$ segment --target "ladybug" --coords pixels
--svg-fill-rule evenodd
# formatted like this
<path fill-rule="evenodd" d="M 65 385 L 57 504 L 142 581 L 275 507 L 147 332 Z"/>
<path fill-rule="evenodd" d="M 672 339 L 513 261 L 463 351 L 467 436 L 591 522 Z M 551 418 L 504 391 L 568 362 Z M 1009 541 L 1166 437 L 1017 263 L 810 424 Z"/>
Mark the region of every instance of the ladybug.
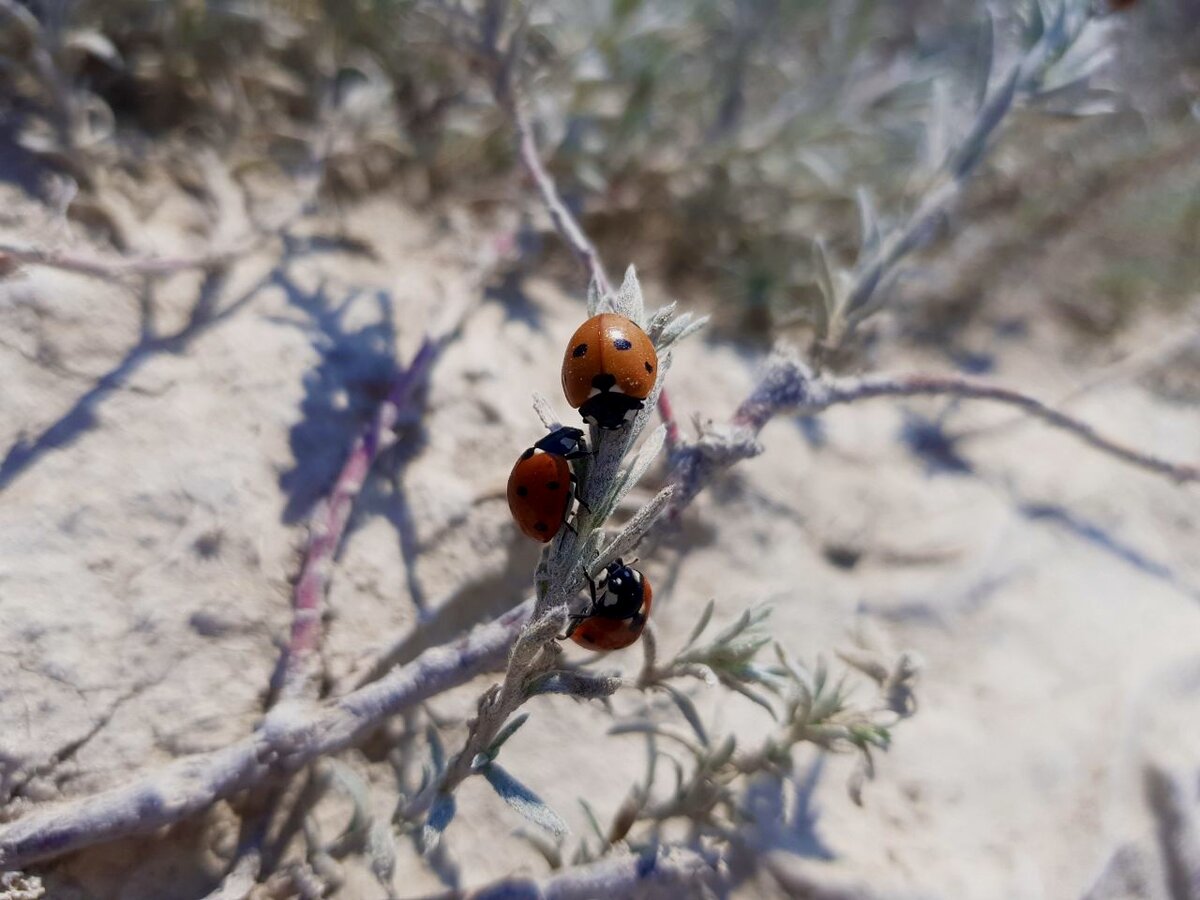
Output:
<path fill-rule="evenodd" d="M 570 507 L 575 479 L 567 461 L 588 455 L 583 432 L 578 428 L 561 427 L 540 440 L 522 454 L 510 473 L 507 488 L 507 498 L 512 516 L 524 534 L 543 543 L 550 541 L 565 521 Z"/>
<path fill-rule="evenodd" d="M 614 313 L 604 313 L 591 317 L 576 330 L 567 347 L 562 368 L 562 381 L 565 395 L 572 407 L 578 409 L 585 420 L 606 429 L 620 429 L 631 415 L 642 408 L 657 379 L 658 361 L 653 343 L 641 328 L 628 318 Z"/>
<path fill-rule="evenodd" d="M 641 572 L 624 563 L 618 558 L 608 565 L 599 585 L 587 575 L 591 597 L 590 607 L 582 614 L 574 616 L 565 636 L 586 649 L 597 651 L 608 651 L 627 647 L 637 641 L 645 627 L 652 603 L 652 588 Z"/>

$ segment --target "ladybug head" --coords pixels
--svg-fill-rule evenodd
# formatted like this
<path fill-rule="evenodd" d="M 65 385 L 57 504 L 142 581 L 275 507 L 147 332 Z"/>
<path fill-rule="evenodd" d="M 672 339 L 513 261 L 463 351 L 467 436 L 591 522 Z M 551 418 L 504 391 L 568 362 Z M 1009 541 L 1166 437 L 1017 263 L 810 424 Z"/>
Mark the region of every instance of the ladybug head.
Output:
<path fill-rule="evenodd" d="M 608 591 L 618 596 L 629 596 L 635 594 L 640 594 L 642 578 L 639 572 L 626 564 L 619 558 L 607 565 L 605 585 Z"/>

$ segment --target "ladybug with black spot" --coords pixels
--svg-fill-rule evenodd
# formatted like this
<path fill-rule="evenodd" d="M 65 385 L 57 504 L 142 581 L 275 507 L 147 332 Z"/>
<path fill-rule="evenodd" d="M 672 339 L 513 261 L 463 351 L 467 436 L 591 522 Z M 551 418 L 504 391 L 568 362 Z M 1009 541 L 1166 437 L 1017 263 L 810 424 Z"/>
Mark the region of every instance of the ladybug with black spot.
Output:
<path fill-rule="evenodd" d="M 507 487 L 507 499 L 514 519 L 524 534 L 542 543 L 552 540 L 566 520 L 574 493 L 575 478 L 568 461 L 589 455 L 582 430 L 568 427 L 560 427 L 534 444 L 521 455 L 510 474 Z"/>
<path fill-rule="evenodd" d="M 604 429 L 619 429 L 640 409 L 654 387 L 658 372 L 658 359 L 653 343 L 643 330 L 630 319 L 615 313 L 604 313 L 592 317 L 580 326 L 570 340 L 563 360 L 562 381 L 565 395 L 572 407 L 578 409 L 585 420 Z"/>
<path fill-rule="evenodd" d="M 566 635 L 577 644 L 589 650 L 606 651 L 621 649 L 635 643 L 644 631 L 652 602 L 652 588 L 641 572 L 618 558 L 607 566 L 598 583 L 585 574 L 589 584 L 591 603 L 583 614 L 572 616 Z"/>

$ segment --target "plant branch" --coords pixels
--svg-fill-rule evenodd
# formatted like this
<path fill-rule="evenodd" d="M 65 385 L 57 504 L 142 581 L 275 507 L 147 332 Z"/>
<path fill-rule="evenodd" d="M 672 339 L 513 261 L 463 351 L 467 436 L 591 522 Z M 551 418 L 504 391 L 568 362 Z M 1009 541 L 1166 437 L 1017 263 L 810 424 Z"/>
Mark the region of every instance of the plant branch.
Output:
<path fill-rule="evenodd" d="M 384 720 L 500 666 L 532 607 L 531 601 L 451 643 L 431 649 L 372 684 L 317 707 L 298 702 L 284 703 L 272 710 L 250 736 L 217 751 L 191 756 L 103 793 L 42 807 L 0 829 L 0 870 L 13 869 L 102 842 L 155 831 L 201 813 L 218 800 L 263 783 L 272 777 L 295 771 L 325 755 L 351 747 L 377 729 Z"/>
<path fill-rule="evenodd" d="M 684 446 L 674 455 L 672 480 L 678 488 L 672 502 L 678 510 L 690 502 L 722 470 L 763 451 L 757 437 L 762 428 L 777 415 L 812 415 L 838 405 L 881 397 L 949 396 L 958 398 L 990 401 L 1017 408 L 1054 428 L 1065 431 L 1099 451 L 1141 469 L 1183 484 L 1200 481 L 1200 465 L 1170 461 L 1156 454 L 1132 447 L 1099 433 L 1094 427 L 1018 390 L 963 377 L 914 374 L 840 378 L 816 375 L 792 350 L 784 348 L 773 354 L 767 361 L 754 389 L 738 408 L 729 424 L 707 426 L 696 440 Z"/>
<path fill-rule="evenodd" d="M 659 852 L 651 850 L 639 855 L 614 856 L 601 861 L 564 870 L 540 879 L 515 877 L 507 878 L 476 891 L 443 895 L 444 899 L 463 896 L 469 900 L 498 900 L 515 897 L 536 897 L 551 900 L 588 900 L 595 897 L 666 896 L 700 896 L 702 886 L 715 887 L 726 879 L 726 866 L 723 856 L 680 847 L 668 847 Z"/>

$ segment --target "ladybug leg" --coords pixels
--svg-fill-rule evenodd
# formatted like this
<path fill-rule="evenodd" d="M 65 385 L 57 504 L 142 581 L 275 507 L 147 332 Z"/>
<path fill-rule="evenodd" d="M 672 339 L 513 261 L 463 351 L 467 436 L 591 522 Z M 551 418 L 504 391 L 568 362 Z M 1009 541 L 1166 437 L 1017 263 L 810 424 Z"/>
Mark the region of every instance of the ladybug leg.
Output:
<path fill-rule="evenodd" d="M 573 489 L 573 494 L 576 501 L 579 505 L 590 514 L 592 511 L 591 507 L 585 502 L 577 489 L 578 484 L 578 480 L 573 472 L 570 477 Z"/>
<path fill-rule="evenodd" d="M 570 638 L 580 625 L 588 616 L 585 614 L 573 614 L 568 617 L 568 625 L 565 633 L 557 637 L 558 640 L 566 640 Z"/>

